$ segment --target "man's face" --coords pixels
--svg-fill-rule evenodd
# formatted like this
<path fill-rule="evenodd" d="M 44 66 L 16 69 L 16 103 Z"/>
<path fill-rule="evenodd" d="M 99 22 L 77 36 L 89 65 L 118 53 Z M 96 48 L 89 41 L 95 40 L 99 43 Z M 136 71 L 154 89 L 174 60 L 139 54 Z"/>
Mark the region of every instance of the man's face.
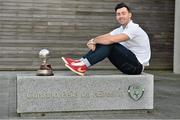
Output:
<path fill-rule="evenodd" d="M 121 25 L 126 26 L 129 22 L 131 20 L 132 14 L 126 9 L 128 8 L 123 7 L 119 9 L 117 9 L 116 14 L 116 19 Z"/>

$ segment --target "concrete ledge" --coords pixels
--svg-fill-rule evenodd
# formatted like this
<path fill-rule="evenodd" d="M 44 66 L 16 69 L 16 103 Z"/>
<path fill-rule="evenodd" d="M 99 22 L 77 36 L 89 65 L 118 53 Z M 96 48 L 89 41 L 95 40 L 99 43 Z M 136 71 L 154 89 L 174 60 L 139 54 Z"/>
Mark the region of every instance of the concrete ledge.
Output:
<path fill-rule="evenodd" d="M 28 74 L 17 75 L 17 113 L 55 112 L 68 111 L 78 111 L 101 110 L 120 110 L 143 109 L 153 109 L 154 87 L 154 80 L 153 75 L 144 73 L 140 75 L 103 75 L 79 76 L 58 75 L 52 76 L 36 76 Z"/>

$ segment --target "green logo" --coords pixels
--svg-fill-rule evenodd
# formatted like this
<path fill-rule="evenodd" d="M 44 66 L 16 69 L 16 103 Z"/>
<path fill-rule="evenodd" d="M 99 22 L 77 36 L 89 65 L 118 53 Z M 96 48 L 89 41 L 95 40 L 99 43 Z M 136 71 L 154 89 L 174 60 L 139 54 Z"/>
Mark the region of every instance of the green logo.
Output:
<path fill-rule="evenodd" d="M 128 93 L 131 98 L 136 101 L 137 101 L 143 96 L 144 92 L 144 88 L 142 86 L 136 85 L 130 85 L 128 89 Z"/>

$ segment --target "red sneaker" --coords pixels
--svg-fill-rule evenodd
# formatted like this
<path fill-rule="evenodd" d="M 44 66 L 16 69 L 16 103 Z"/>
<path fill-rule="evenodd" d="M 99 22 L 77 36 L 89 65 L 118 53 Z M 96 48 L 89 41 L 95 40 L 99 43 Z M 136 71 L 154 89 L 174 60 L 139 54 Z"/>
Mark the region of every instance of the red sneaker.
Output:
<path fill-rule="evenodd" d="M 76 60 L 69 58 L 61 57 L 65 64 L 68 64 L 80 62 L 80 60 Z"/>
<path fill-rule="evenodd" d="M 87 71 L 87 68 L 85 64 L 81 62 L 78 62 L 70 64 L 66 64 L 64 65 L 72 71 L 79 75 L 84 76 L 86 71 Z"/>

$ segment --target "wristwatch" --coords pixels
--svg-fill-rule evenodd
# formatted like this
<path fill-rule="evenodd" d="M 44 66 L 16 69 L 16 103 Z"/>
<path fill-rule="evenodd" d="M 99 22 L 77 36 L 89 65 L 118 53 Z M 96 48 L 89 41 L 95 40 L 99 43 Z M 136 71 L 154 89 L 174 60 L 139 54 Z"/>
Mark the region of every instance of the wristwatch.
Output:
<path fill-rule="evenodd" d="M 91 41 L 93 44 L 97 44 L 95 42 L 95 38 L 92 38 Z"/>

